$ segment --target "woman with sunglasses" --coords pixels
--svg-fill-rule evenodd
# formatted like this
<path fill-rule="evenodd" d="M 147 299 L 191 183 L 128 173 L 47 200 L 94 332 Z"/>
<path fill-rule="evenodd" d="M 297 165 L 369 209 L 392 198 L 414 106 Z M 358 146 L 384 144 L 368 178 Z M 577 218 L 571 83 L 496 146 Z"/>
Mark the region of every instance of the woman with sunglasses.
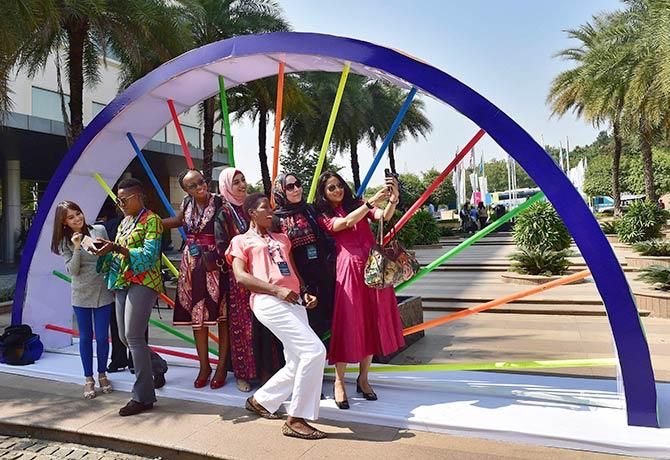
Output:
<path fill-rule="evenodd" d="M 114 299 L 107 287 L 103 276 L 96 271 L 98 257 L 91 243 L 96 238 L 107 238 L 107 233 L 104 227 L 100 225 L 91 226 L 87 224 L 82 210 L 75 202 L 64 201 L 57 204 L 51 246 L 52 253 L 63 255 L 67 270 L 71 276 L 71 291 L 72 303 L 80 333 L 79 350 L 85 376 L 85 382 L 83 394 L 84 399 L 93 399 L 96 395 L 93 373 L 93 339 L 95 330 L 98 379 L 101 393 L 111 393 L 112 386 L 106 375 L 109 350 L 108 334 Z"/>
<path fill-rule="evenodd" d="M 318 308 L 307 310 L 310 325 L 316 334 L 323 340 L 326 347 L 329 341 L 327 337 L 331 327 L 335 279 L 335 248 L 334 241 L 322 230 L 317 221 L 318 215 L 314 207 L 304 201 L 302 185 L 297 176 L 291 173 L 277 175 L 273 188 L 273 195 L 276 206 L 273 219 L 273 231 L 285 234 L 291 242 L 291 252 L 297 270 L 304 282 L 308 293 L 318 296 L 319 302 Z"/>
<path fill-rule="evenodd" d="M 224 207 L 222 198 L 209 192 L 207 182 L 200 171 L 193 169 L 186 169 L 178 177 L 179 184 L 187 194 L 176 217 L 163 219 L 164 228 L 185 227 L 187 238 L 183 249 L 172 322 L 176 326 L 190 326 L 193 330 L 200 366 L 199 373 L 194 383 L 194 388 L 203 388 L 209 383 L 212 371 L 209 361 L 208 340 L 208 327 L 218 327 L 220 360 L 210 386 L 213 390 L 223 387 L 227 376 L 228 334 L 227 313 L 228 275 L 224 260 L 225 251 L 229 244 L 227 215 L 224 211 Z"/>
<path fill-rule="evenodd" d="M 386 186 L 366 201 L 356 199 L 348 185 L 337 173 L 325 172 L 318 179 L 315 202 L 316 208 L 320 213 L 319 222 L 335 239 L 337 254 L 334 308 L 329 356 L 329 363 L 336 365 L 336 377 L 334 385 L 335 404 L 341 409 L 349 409 L 344 380 L 347 363 L 359 363 L 360 373 L 357 379 L 357 393 L 362 393 L 366 400 L 376 400 L 377 396 L 368 382 L 368 372 L 373 355 L 389 355 L 403 346 L 404 341 L 396 297 L 393 288 L 375 289 L 368 287 L 364 281 L 364 271 L 369 252 L 376 242 L 367 219 L 389 221 L 392 217 L 399 199 L 398 184 L 394 177 L 386 177 Z M 389 201 L 384 209 L 377 208 L 383 201 Z"/>
<path fill-rule="evenodd" d="M 231 269 L 229 271 L 229 289 L 228 318 L 231 360 L 238 390 L 245 392 L 251 391 L 251 380 L 260 379 L 263 384 L 284 365 L 284 361 L 281 342 L 262 324 L 253 316 L 250 305 L 250 292 L 243 285 L 238 283 Z M 219 177 L 219 190 L 225 202 L 228 217 L 230 237 L 248 232 L 250 223 L 250 217 L 243 205 L 247 195 L 247 185 L 244 174 L 235 168 L 230 167 L 223 170 Z"/>

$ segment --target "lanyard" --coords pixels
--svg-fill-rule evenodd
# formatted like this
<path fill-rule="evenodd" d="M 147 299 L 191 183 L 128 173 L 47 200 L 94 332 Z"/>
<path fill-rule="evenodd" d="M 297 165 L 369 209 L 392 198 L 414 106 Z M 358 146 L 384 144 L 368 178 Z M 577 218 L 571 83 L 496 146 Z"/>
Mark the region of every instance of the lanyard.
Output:
<path fill-rule="evenodd" d="M 191 216 L 190 222 L 189 222 L 191 233 L 195 234 L 200 233 L 201 229 L 200 229 L 205 212 L 209 206 L 211 198 L 211 194 L 210 197 L 200 213 L 197 202 L 194 197 L 191 200 L 192 205 Z M 197 220 L 194 219 L 197 217 Z"/>
<path fill-rule="evenodd" d="M 135 219 L 131 226 L 122 228 L 118 238 L 119 242 L 121 242 L 125 243 L 125 239 L 132 234 L 140 219 L 145 212 L 147 208 L 143 208 L 139 213 Z"/>
<path fill-rule="evenodd" d="M 250 228 L 250 232 L 251 232 L 261 240 L 266 246 L 271 259 L 278 264 L 282 263 L 286 263 L 281 252 L 281 248 L 280 243 L 273 238 L 268 232 L 267 238 L 260 234 L 252 228 Z"/>
<path fill-rule="evenodd" d="M 236 221 L 236 225 L 240 233 L 242 233 L 246 232 L 248 228 L 246 224 L 244 222 L 239 216 L 235 209 L 233 204 L 230 204 L 230 209 L 232 210 L 234 218 Z"/>

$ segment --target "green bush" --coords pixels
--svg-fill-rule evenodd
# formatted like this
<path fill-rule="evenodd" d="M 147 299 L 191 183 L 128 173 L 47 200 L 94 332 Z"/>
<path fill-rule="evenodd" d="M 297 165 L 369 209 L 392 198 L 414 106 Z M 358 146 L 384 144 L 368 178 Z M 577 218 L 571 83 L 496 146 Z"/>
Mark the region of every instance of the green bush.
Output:
<path fill-rule="evenodd" d="M 4 302 L 13 300 L 15 288 L 14 286 L 11 287 L 3 289 L 0 290 L 0 302 Z"/>
<path fill-rule="evenodd" d="M 651 240 L 635 243 L 633 245 L 633 249 L 638 253 L 643 256 L 647 256 L 670 257 L 670 240 Z"/>
<path fill-rule="evenodd" d="M 419 210 L 403 227 L 394 237 L 400 241 L 405 248 L 410 248 L 416 245 L 422 245 L 435 244 L 439 242 L 440 232 L 436 221 L 427 211 Z M 385 223 L 385 233 L 399 220 L 403 213 L 396 211 L 391 223 Z M 378 238 L 378 222 L 373 222 L 371 226 L 377 240 Z"/>
<path fill-rule="evenodd" d="M 653 265 L 653 266 L 642 268 L 641 273 L 638 279 L 643 281 L 653 286 L 657 289 L 665 291 L 670 291 L 670 267 L 658 265 Z"/>
<path fill-rule="evenodd" d="M 667 218 L 667 213 L 663 210 L 659 209 L 656 204 L 648 201 L 635 201 L 630 206 L 618 225 L 618 235 L 621 242 L 626 243 L 634 243 L 661 237 L 661 229 Z"/>
<path fill-rule="evenodd" d="M 534 251 L 538 253 L 543 250 L 561 251 L 570 248 L 571 240 L 570 234 L 550 202 L 546 201 L 541 201 L 530 206 L 527 210 L 517 217 L 513 232 L 514 239 L 517 245 L 522 248 Z"/>
<path fill-rule="evenodd" d="M 610 221 L 602 222 L 600 225 L 602 230 L 605 235 L 613 235 L 617 234 L 619 222 L 618 220 L 613 220 L 615 221 Z"/>
<path fill-rule="evenodd" d="M 510 268 L 511 271 L 528 275 L 541 275 L 545 276 L 560 275 L 564 273 L 571 264 L 566 258 L 572 255 L 572 251 L 566 250 L 557 251 L 546 249 L 529 249 L 521 247 L 520 250 L 512 254 L 509 258 L 513 261 Z"/>

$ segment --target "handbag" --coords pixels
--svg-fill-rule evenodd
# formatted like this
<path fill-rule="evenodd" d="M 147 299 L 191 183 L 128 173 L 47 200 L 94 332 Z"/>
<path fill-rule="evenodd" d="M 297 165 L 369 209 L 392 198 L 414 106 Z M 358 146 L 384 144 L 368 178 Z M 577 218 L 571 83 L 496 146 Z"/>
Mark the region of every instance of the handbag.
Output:
<path fill-rule="evenodd" d="M 27 365 L 32 364 L 40 358 L 43 352 L 44 347 L 40 339 L 39 335 L 33 333 L 29 325 L 22 324 L 7 327 L 0 338 L 0 363 L 15 365 Z"/>
<path fill-rule="evenodd" d="M 383 246 L 383 232 L 384 222 L 383 217 L 379 222 L 379 239 L 371 249 L 365 266 L 364 275 L 365 284 L 369 287 L 377 289 L 392 287 L 402 282 L 409 280 L 416 274 L 420 267 L 414 255 L 406 250 L 399 241 L 395 240 L 390 241 L 386 247 Z"/>

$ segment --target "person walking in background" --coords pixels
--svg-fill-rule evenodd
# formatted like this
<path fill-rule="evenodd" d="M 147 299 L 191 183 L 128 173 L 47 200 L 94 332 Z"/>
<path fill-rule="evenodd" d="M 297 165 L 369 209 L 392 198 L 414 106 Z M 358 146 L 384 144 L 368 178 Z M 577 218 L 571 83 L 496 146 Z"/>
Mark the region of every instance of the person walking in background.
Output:
<path fill-rule="evenodd" d="M 98 382 L 102 393 L 112 393 L 112 386 L 106 374 L 109 350 L 108 335 L 114 299 L 107 287 L 103 276 L 96 271 L 98 259 L 93 241 L 99 238 L 107 240 L 107 233 L 102 225 L 87 225 L 82 209 L 73 201 L 63 201 L 56 206 L 51 246 L 52 252 L 63 256 L 67 270 L 71 276 L 71 298 L 80 336 L 79 343 L 80 356 L 84 370 L 85 380 L 83 395 L 84 399 L 93 399 L 96 395 L 93 374 L 93 339 L 95 330 Z"/>
<path fill-rule="evenodd" d="M 486 227 L 486 226 L 488 219 L 488 212 L 486 207 L 483 202 L 479 202 L 478 204 L 477 211 L 477 215 L 479 222 L 479 228 L 480 230 Z"/>

